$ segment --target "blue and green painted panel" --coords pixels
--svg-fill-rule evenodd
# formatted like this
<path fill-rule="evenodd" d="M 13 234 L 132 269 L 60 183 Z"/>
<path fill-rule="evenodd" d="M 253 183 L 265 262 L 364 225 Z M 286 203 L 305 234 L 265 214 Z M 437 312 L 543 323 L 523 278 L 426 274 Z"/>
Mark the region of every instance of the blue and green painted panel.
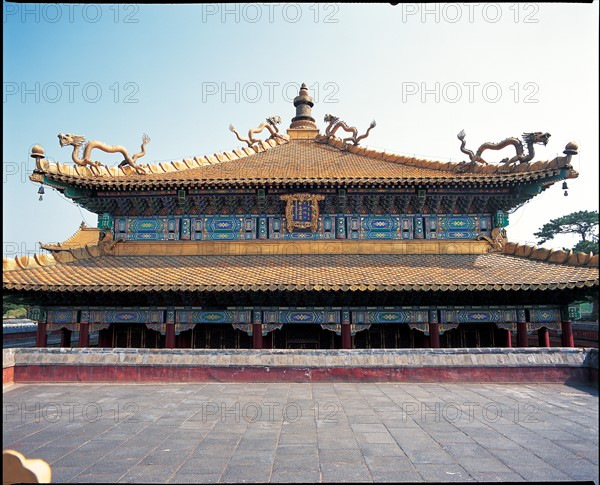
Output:
<path fill-rule="evenodd" d="M 114 224 L 115 238 L 138 241 L 180 240 L 211 241 L 229 241 L 263 239 L 320 240 L 346 239 L 357 240 L 467 239 L 475 239 L 481 235 L 489 235 L 492 228 L 492 215 L 379 215 L 372 214 L 358 215 L 330 215 L 326 214 L 319 217 L 317 231 L 313 233 L 309 228 L 295 228 L 291 233 L 287 231 L 285 215 L 261 215 L 231 216 L 227 215 L 131 217 L 115 217 Z M 300 211 L 297 216 L 304 217 Z"/>
<path fill-rule="evenodd" d="M 389 239 L 413 239 L 414 216 L 368 215 L 352 215 L 346 217 L 346 229 L 341 231 L 343 235 L 347 234 L 348 239 L 386 240 Z"/>
<path fill-rule="evenodd" d="M 164 311 L 160 310 L 149 310 L 122 309 L 118 310 L 108 310 L 104 311 L 100 310 L 94 310 L 90 311 L 90 323 L 128 323 L 135 324 L 156 323 L 160 323 L 164 321 Z"/>
<path fill-rule="evenodd" d="M 251 323 L 251 310 L 235 310 L 219 311 L 197 310 L 178 310 L 176 313 L 176 323 L 197 324 L 228 324 L 239 323 L 243 324 L 247 323 Z"/>
<path fill-rule="evenodd" d="M 529 309 L 529 321 L 534 323 L 551 322 L 556 322 L 561 321 L 561 310 L 558 308 L 537 308 L 535 309 Z"/>
<path fill-rule="evenodd" d="M 485 235 L 489 236 L 492 226 L 491 215 L 476 215 L 451 215 L 425 216 L 426 239 L 475 239 L 481 235 Z"/>
<path fill-rule="evenodd" d="M 56 309 L 54 310 L 48 310 L 47 315 L 47 323 L 78 323 L 78 318 L 77 311 L 69 309 Z"/>
<path fill-rule="evenodd" d="M 332 239 L 336 239 L 336 216 L 332 215 L 319 216 L 317 231 L 313 233 L 309 228 L 294 228 L 291 233 L 287 231 L 285 216 L 268 216 L 268 239 L 286 239 L 299 240 L 308 239 L 313 240 Z"/>
<path fill-rule="evenodd" d="M 316 310 L 267 310 L 263 312 L 263 322 L 268 324 L 273 323 L 291 324 L 295 323 L 308 324 L 340 324 L 340 311 Z"/>
<path fill-rule="evenodd" d="M 446 309 L 440 310 L 441 323 L 489 323 L 512 322 L 517 322 L 517 309 L 486 309 L 472 308 L 470 309 Z"/>
<path fill-rule="evenodd" d="M 181 218 L 175 217 L 160 217 L 117 217 L 114 222 L 115 234 L 115 239 L 122 238 L 126 240 L 140 241 L 149 240 L 180 240 L 180 231 L 179 227 Z"/>
<path fill-rule="evenodd" d="M 391 323 L 395 324 L 410 323 L 423 323 L 428 322 L 429 312 L 426 308 L 422 310 L 394 310 L 384 311 L 376 310 L 352 311 L 352 322 L 356 324 L 374 324 Z"/>

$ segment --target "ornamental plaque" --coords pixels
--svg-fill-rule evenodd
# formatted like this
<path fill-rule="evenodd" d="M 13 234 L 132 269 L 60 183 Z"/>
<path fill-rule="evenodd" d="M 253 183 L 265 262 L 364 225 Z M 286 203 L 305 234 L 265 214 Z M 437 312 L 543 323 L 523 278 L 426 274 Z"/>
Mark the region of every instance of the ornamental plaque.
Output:
<path fill-rule="evenodd" d="M 303 229 L 310 228 L 311 232 L 316 232 L 318 228 L 319 212 L 318 202 L 324 199 L 324 195 L 317 195 L 313 194 L 301 193 L 302 194 L 281 195 L 280 200 L 286 201 L 286 228 L 289 233 L 293 232 L 294 228 L 298 228 Z"/>

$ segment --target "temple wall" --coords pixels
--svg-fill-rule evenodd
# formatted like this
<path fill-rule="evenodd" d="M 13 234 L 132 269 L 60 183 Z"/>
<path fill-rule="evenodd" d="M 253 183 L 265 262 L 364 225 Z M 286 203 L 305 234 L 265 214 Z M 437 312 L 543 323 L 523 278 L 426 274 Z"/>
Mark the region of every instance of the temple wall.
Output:
<path fill-rule="evenodd" d="M 489 382 L 506 383 L 523 382 L 598 383 L 598 350 L 577 348 L 522 348 L 351 350 L 238 350 L 162 349 L 31 348 L 27 349 L 4 349 L 3 383 L 50 382 L 267 382 L 369 381 L 392 382 Z"/>

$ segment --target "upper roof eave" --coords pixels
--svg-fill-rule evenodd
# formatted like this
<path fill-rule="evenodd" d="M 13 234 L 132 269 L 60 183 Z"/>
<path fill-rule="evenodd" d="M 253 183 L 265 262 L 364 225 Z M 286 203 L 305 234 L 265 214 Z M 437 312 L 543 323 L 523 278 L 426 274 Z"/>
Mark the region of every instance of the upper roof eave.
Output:
<path fill-rule="evenodd" d="M 548 160 L 509 166 L 498 164 L 483 164 L 444 162 L 417 158 L 346 144 L 336 137 L 325 142 L 276 139 L 265 140 L 251 148 L 236 149 L 218 154 L 172 162 L 143 165 L 147 173 L 143 175 L 137 174 L 129 167 L 102 167 L 101 175 L 93 175 L 89 168 L 38 160 L 36 169 L 30 178 L 36 182 L 53 181 L 78 187 L 111 190 L 140 190 L 172 188 L 191 188 L 305 185 L 359 186 L 380 185 L 476 185 L 525 183 L 552 177 L 574 178 L 579 175 L 570 165 L 571 156 L 567 155 Z"/>

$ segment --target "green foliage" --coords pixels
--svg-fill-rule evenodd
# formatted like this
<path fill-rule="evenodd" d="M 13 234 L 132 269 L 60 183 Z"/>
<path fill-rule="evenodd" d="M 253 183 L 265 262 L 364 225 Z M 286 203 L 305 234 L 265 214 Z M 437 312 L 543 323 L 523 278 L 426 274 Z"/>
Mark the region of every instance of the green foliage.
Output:
<path fill-rule="evenodd" d="M 3 295 L 3 318 L 27 318 L 27 308 L 24 300 L 20 298 L 13 295 Z"/>
<path fill-rule="evenodd" d="M 583 252 L 588 254 L 592 251 L 595 255 L 599 253 L 599 245 L 598 241 L 580 241 L 572 248 L 574 252 Z"/>
<path fill-rule="evenodd" d="M 560 234 L 576 234 L 580 236 L 581 240 L 572 250 L 587 252 L 593 251 L 596 255 L 598 252 L 598 236 L 599 218 L 598 211 L 577 211 L 561 217 L 554 219 L 543 225 L 541 229 L 533 235 L 537 238 L 540 245 Z"/>

